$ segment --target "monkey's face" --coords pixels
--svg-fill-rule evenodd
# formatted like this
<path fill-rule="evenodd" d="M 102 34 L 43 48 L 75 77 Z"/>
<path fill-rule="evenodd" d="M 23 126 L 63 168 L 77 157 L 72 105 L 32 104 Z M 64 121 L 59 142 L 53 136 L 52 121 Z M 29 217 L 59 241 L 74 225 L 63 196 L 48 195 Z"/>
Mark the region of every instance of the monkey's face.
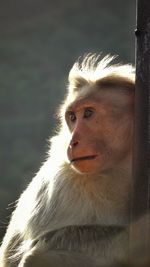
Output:
<path fill-rule="evenodd" d="M 131 154 L 133 114 L 133 93 L 132 95 L 122 90 L 117 90 L 110 88 L 112 89 L 99 90 L 99 92 L 92 93 L 90 96 L 82 97 L 78 98 L 67 108 L 65 116 L 67 124 L 71 133 L 71 139 L 67 151 L 68 158 L 73 168 L 82 173 L 92 173 L 103 172 L 112 169 L 116 166 L 123 160 L 128 157 L 130 152 Z"/>

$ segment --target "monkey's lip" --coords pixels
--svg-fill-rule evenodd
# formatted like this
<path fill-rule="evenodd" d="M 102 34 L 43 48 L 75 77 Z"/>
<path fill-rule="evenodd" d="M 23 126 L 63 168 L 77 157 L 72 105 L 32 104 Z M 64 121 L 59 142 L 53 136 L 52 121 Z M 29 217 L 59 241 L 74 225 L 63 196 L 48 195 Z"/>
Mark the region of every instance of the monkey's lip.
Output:
<path fill-rule="evenodd" d="M 94 159 L 98 156 L 96 155 L 90 155 L 88 156 L 80 157 L 74 158 L 71 160 L 71 164 L 72 163 L 76 161 L 91 160 Z"/>

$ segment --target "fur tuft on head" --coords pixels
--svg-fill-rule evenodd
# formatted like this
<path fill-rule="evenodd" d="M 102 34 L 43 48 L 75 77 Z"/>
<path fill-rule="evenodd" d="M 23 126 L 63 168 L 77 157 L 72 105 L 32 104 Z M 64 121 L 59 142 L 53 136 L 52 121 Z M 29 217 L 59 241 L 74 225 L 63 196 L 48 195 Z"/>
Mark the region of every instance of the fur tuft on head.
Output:
<path fill-rule="evenodd" d="M 118 63 L 119 64 L 113 63 L 114 59 L 118 56 L 105 55 L 107 56 L 103 57 L 102 58 L 101 54 L 97 55 L 91 53 L 79 58 L 79 60 L 75 63 L 70 71 L 68 78 L 69 82 L 67 95 L 63 103 L 59 109 L 58 116 L 63 122 L 64 113 L 68 105 L 74 101 L 80 96 L 88 94 L 89 90 L 91 93 L 93 89 L 95 90 L 111 88 L 121 89 L 125 89 L 127 91 L 134 92 L 135 86 L 135 68 L 130 64 L 125 64 L 125 65 Z"/>
<path fill-rule="evenodd" d="M 135 79 L 134 70 L 133 66 L 129 64 L 124 65 L 118 64 L 114 64 L 112 63 L 116 56 L 106 55 L 105 57 L 101 58 L 101 53 L 100 55 L 92 54 L 88 54 L 82 58 L 79 58 L 79 59 L 73 66 L 69 74 L 69 92 L 73 93 L 74 92 L 78 91 L 83 87 L 87 85 L 95 85 L 99 84 L 100 86 L 100 81 L 106 80 L 111 80 L 115 79 L 117 82 L 117 78 L 120 81 L 125 81 L 125 80 L 129 83 L 133 84 Z"/>

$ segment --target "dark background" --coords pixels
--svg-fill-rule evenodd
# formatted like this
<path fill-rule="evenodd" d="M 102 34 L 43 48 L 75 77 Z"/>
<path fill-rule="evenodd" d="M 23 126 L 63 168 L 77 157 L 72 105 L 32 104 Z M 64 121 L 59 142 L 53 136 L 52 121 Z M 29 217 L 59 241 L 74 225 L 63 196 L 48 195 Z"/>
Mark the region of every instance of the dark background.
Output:
<path fill-rule="evenodd" d="M 45 159 L 48 148 L 48 138 L 54 132 L 56 121 L 54 114 L 58 105 L 62 100 L 67 82 L 68 73 L 75 60 L 81 55 L 88 52 L 93 52 L 100 53 L 102 50 L 104 55 L 108 53 L 119 55 L 120 62 L 129 62 L 134 63 L 134 39 L 136 0 L 43 0 L 0 0 L 0 239 L 3 235 L 14 205 L 13 203 L 41 166 L 41 162 Z"/>

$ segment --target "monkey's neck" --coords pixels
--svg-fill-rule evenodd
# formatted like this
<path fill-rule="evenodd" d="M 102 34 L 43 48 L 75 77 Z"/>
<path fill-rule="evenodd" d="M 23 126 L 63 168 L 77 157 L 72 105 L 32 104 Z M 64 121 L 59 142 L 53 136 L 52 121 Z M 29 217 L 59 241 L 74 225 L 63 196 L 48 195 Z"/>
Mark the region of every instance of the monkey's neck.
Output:
<path fill-rule="evenodd" d="M 126 176 L 122 169 L 117 172 L 112 172 L 112 174 L 100 174 L 96 176 L 94 175 L 80 175 L 73 170 L 69 166 L 64 165 L 56 179 L 54 184 L 53 193 L 50 200 L 50 208 L 48 212 L 48 219 L 51 223 L 52 227 L 63 227 L 69 225 L 81 225 L 85 224 L 90 225 L 94 224 L 103 225 L 126 225 L 129 220 L 129 209 L 128 211 L 129 196 L 130 178 Z"/>
<path fill-rule="evenodd" d="M 44 233 L 56 230 L 73 225 L 80 225 L 119 226 L 126 226 L 129 221 L 130 186 L 131 176 L 129 175 L 130 171 L 127 171 L 127 164 L 123 163 L 121 167 L 109 173 L 93 175 L 80 175 L 71 168 L 69 164 L 65 164 L 60 167 L 60 171 L 57 174 L 53 182 L 53 190 L 49 189 L 52 192 L 50 197 L 48 193 L 48 199 L 39 198 L 39 203 L 42 203 L 39 207 L 39 212 L 40 216 L 36 216 L 37 220 L 33 215 L 33 228 L 38 225 L 37 229 L 41 229 L 41 233 Z M 44 215 L 41 219 L 41 214 L 43 214 L 43 202 L 45 200 L 45 205 Z M 35 239 L 37 235 L 40 233 L 35 233 Z"/>

